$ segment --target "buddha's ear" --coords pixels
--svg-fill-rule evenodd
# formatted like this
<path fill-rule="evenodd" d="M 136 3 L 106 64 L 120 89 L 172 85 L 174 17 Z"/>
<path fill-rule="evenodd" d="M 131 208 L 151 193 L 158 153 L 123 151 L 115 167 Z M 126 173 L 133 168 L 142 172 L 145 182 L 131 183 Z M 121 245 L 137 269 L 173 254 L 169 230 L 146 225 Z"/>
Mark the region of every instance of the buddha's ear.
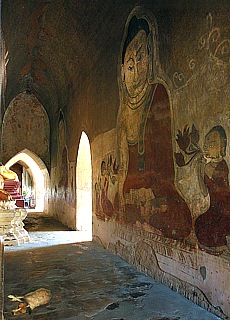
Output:
<path fill-rule="evenodd" d="M 152 33 L 150 32 L 147 37 L 147 42 L 146 47 L 147 45 L 147 50 L 149 66 L 149 72 L 148 79 L 149 83 L 152 83 L 154 80 L 154 49 Z"/>
<path fill-rule="evenodd" d="M 147 37 L 146 46 L 147 44 L 147 50 L 148 56 L 150 56 L 152 52 L 152 37 L 150 32 Z"/>
<path fill-rule="evenodd" d="M 226 156 L 226 150 L 225 146 L 221 146 L 221 147 L 220 151 L 221 149 L 220 154 L 222 157 Z"/>

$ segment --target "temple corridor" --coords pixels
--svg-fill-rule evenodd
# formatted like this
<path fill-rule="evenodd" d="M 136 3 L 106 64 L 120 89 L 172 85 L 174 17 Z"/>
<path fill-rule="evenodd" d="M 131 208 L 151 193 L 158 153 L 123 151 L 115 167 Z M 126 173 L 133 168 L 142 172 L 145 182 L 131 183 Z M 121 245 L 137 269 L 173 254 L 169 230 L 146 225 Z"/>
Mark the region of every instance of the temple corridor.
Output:
<path fill-rule="evenodd" d="M 5 246 L 5 298 L 4 315 L 7 320 L 13 319 L 66 320 L 84 320 L 88 319 L 95 320 L 196 320 L 213 320 L 220 318 L 201 308 L 164 285 L 156 282 L 151 278 L 141 273 L 118 257 L 110 253 L 98 243 L 85 241 L 87 235 L 83 232 L 71 231 L 60 223 L 52 218 L 29 214 L 25 221 L 25 226 L 30 236 L 30 242 L 17 246 Z M 11 310 L 16 308 L 17 303 L 9 300 L 7 296 L 11 294 L 20 296 L 42 287 L 51 290 L 52 297 L 48 304 L 35 308 L 31 315 L 23 314 L 16 316 L 11 316 Z"/>
<path fill-rule="evenodd" d="M 1 21 L 0 64 L 0 236 L 5 245 L 5 271 L 4 294 L 4 320 L 16 319 L 140 320 L 198 320 L 215 319 L 230 320 L 230 134 L 230 0 L 48 0 L 0 0 Z M 8 295 L 21 296 L 43 287 L 48 290 L 38 292 L 53 296 L 47 304 L 35 308 L 31 314 L 11 315 L 11 310 L 17 308 L 17 303 L 9 300 Z"/>

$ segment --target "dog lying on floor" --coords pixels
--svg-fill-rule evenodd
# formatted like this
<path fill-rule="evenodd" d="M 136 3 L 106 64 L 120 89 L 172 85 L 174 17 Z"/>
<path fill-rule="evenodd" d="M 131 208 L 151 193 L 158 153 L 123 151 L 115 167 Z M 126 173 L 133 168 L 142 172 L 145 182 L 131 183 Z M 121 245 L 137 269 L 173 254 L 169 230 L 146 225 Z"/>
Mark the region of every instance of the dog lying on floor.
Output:
<path fill-rule="evenodd" d="M 13 310 L 12 311 L 12 315 L 17 315 L 23 313 L 27 313 L 31 314 L 33 309 L 39 306 L 47 304 L 50 301 L 51 297 L 51 291 L 47 289 L 43 288 L 40 288 L 33 292 L 27 293 L 27 294 L 23 296 L 18 296 L 10 295 L 7 297 L 13 301 L 19 302 L 18 307 L 17 309 Z"/>

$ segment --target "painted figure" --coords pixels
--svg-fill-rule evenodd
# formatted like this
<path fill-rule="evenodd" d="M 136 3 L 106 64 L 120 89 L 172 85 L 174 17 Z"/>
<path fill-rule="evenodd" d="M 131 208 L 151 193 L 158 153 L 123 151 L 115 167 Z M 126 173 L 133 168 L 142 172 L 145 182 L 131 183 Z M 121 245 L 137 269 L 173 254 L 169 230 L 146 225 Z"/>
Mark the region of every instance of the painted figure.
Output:
<path fill-rule="evenodd" d="M 199 169 L 199 179 L 202 191 L 204 195 L 210 194 L 210 206 L 208 210 L 197 218 L 195 225 L 195 231 L 199 242 L 206 250 L 217 247 L 224 246 L 227 244 L 225 236 L 230 235 L 230 190 L 228 177 L 229 171 L 228 166 L 224 158 L 226 154 L 227 139 L 225 131 L 222 126 L 214 126 L 208 133 L 205 138 L 203 149 L 203 156 L 200 160 Z"/>
<path fill-rule="evenodd" d="M 104 160 L 102 160 L 101 165 L 100 176 L 99 174 L 98 180 L 95 184 L 96 206 L 96 212 L 98 219 L 110 218 L 114 217 L 117 210 L 117 173 L 116 158 L 114 161 L 111 155 L 107 158 L 107 162 Z"/>
<path fill-rule="evenodd" d="M 120 86 L 121 102 L 118 118 L 118 137 L 120 174 L 119 179 L 119 190 L 122 219 L 125 223 L 147 223 L 165 236 L 174 239 L 184 239 L 190 236 L 192 223 L 191 214 L 187 205 L 176 189 L 174 182 L 175 177 L 172 145 L 170 104 L 168 94 L 164 84 L 154 78 L 154 39 L 153 35 L 155 31 L 149 19 L 136 13 L 132 15 L 127 24 L 121 55 L 121 82 Z"/>
<path fill-rule="evenodd" d="M 103 211 L 107 216 L 111 216 L 113 213 L 113 206 L 111 201 L 110 201 L 108 197 L 109 181 L 108 171 L 107 169 L 106 162 L 104 161 L 102 161 L 101 166 L 101 204 Z"/>
<path fill-rule="evenodd" d="M 58 145 L 57 162 L 57 166 L 58 166 L 60 170 L 59 170 L 57 179 L 58 183 L 58 187 L 59 193 L 58 191 L 59 198 L 63 198 L 67 200 L 68 192 L 68 181 L 69 177 L 68 168 L 68 159 L 67 148 L 65 144 L 66 135 L 65 130 L 65 126 L 64 117 L 61 111 L 60 113 L 58 127 Z"/>

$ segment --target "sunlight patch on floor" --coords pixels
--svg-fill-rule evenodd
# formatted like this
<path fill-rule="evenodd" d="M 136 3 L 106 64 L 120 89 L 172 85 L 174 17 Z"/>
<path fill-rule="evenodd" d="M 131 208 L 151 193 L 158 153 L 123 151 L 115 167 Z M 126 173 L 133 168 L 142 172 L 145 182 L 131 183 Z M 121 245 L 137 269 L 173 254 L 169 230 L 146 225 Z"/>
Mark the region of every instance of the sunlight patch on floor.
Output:
<path fill-rule="evenodd" d="M 92 241 L 92 234 L 91 232 L 83 231 L 49 231 L 45 232 L 41 231 L 36 231 L 34 232 L 29 232 L 30 242 L 18 245 L 19 246 L 5 246 L 5 250 L 6 252 L 10 252 L 22 250 L 28 250 L 32 249 L 52 246 L 64 244 L 68 244 L 81 242 Z"/>

